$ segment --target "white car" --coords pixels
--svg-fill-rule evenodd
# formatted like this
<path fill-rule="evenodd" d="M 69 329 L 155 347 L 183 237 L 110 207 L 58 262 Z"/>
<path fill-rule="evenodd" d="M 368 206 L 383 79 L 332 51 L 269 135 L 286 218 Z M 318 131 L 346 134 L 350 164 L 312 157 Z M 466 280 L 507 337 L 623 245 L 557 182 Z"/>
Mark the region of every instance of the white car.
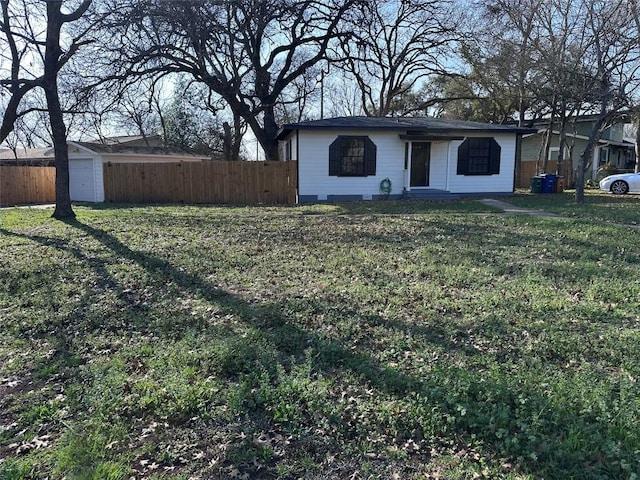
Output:
<path fill-rule="evenodd" d="M 631 192 L 640 192 L 640 173 L 627 173 L 625 174 L 618 174 L 605 177 L 599 183 L 600 190 L 606 191 L 615 194 L 625 194 Z"/>

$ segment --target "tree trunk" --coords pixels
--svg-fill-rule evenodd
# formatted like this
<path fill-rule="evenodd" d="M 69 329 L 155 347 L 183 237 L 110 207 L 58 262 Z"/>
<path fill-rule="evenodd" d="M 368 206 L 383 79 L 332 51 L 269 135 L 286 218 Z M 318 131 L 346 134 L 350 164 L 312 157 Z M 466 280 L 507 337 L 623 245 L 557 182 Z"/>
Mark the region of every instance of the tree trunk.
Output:
<path fill-rule="evenodd" d="M 587 145 L 581 154 L 578 163 L 576 175 L 576 189 L 575 196 L 576 204 L 581 205 L 585 204 L 584 189 L 584 180 L 585 166 L 587 165 L 587 161 L 593 154 L 594 149 L 600 135 L 599 130 L 603 122 L 599 120 L 596 124 L 601 124 L 598 127 L 598 133 L 595 135 L 590 135 Z"/>
<path fill-rule="evenodd" d="M 240 158 L 240 153 L 243 134 L 242 129 L 243 131 L 242 119 L 239 114 L 233 113 L 234 121 L 233 126 L 228 122 L 223 122 L 223 151 L 224 159 L 228 161 L 238 161 Z"/>
<path fill-rule="evenodd" d="M 233 113 L 234 121 L 234 133 L 231 146 L 231 158 L 236 161 L 240 159 L 240 154 L 243 135 L 244 134 L 243 127 L 242 119 L 240 115 Z"/>
<path fill-rule="evenodd" d="M 47 32 L 45 52 L 43 82 L 52 134 L 55 157 L 56 178 L 55 183 L 56 206 L 52 216 L 57 219 L 67 219 L 76 218 L 72 208 L 69 189 L 69 166 L 66 130 L 59 95 L 57 82 L 58 68 L 58 62 L 62 53 L 60 46 L 60 32 L 63 21 L 60 2 L 47 2 Z"/>
<path fill-rule="evenodd" d="M 564 156 L 566 141 L 566 127 L 567 121 L 566 116 L 564 113 L 564 106 L 562 114 L 561 112 L 561 117 L 559 133 L 559 146 L 557 162 L 556 169 L 556 176 L 563 176 L 563 170 Z"/>
<path fill-rule="evenodd" d="M 636 123 L 635 147 L 635 166 L 634 170 L 636 174 L 640 172 L 640 118 L 637 118 L 635 123 Z"/>
<path fill-rule="evenodd" d="M 575 196 L 575 200 L 577 205 L 584 205 L 585 200 L 584 197 L 584 181 L 585 157 L 586 151 L 580 155 L 577 168 L 575 183 L 576 183 Z"/>
<path fill-rule="evenodd" d="M 255 136 L 265 155 L 265 160 L 270 161 L 278 161 L 279 159 L 277 134 L 278 130 L 278 126 L 275 120 L 275 113 L 272 105 L 267 107 L 263 110 L 263 125 L 261 125 L 256 114 L 245 105 L 232 96 L 225 97 L 234 116 L 234 124 L 241 125 L 240 118 L 244 120 Z M 240 145 L 238 142 L 237 149 L 239 156 Z M 263 104 L 268 102 L 262 101 Z"/>
<path fill-rule="evenodd" d="M 232 135 L 231 127 L 229 123 L 225 121 L 223 124 L 223 154 L 224 160 L 229 161 L 237 160 L 233 156 L 232 151 L 233 133 Z"/>
<path fill-rule="evenodd" d="M 54 146 L 56 175 L 55 184 L 55 190 L 56 204 L 54 212 L 52 216 L 57 219 L 75 218 L 75 214 L 72 208 L 70 196 L 70 192 L 68 148 L 66 134 L 66 128 L 64 122 L 63 115 L 58 96 L 57 84 L 54 83 L 52 87 L 46 86 L 45 91 Z"/>
<path fill-rule="evenodd" d="M 278 139 L 276 138 L 278 130 L 278 126 L 275 120 L 275 115 L 273 107 L 270 106 L 265 109 L 263 116 L 263 120 L 264 124 L 262 129 L 259 132 L 254 129 L 254 133 L 263 149 L 265 156 L 265 160 L 270 161 L 279 161 Z"/>
<path fill-rule="evenodd" d="M 549 155 L 551 144 L 551 140 L 553 137 L 553 130 L 555 125 L 556 111 L 555 102 L 554 98 L 554 106 L 551 113 L 547 134 L 545 138 L 543 149 L 542 158 L 542 173 L 547 173 Z"/>

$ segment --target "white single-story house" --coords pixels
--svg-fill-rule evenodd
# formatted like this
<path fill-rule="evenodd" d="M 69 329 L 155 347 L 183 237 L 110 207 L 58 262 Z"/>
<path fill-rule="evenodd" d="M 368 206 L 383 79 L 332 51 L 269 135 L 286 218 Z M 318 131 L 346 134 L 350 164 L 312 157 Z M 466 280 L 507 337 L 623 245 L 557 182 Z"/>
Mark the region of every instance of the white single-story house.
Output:
<path fill-rule="evenodd" d="M 131 137 L 118 137 L 89 142 L 73 141 L 68 142 L 69 159 L 70 193 L 71 201 L 94 202 L 103 202 L 105 198 L 103 173 L 105 164 L 114 163 L 153 163 L 198 162 L 211 159 L 205 155 L 196 155 L 190 152 L 177 148 L 161 146 L 159 137 L 129 136 Z M 6 150 L 0 151 L 0 163 L 7 164 L 36 165 L 43 165 L 54 166 L 54 152 L 52 148 Z"/>
<path fill-rule="evenodd" d="M 508 194 L 514 192 L 515 170 L 521 136 L 538 130 L 509 126 L 421 117 L 341 117 L 287 124 L 281 128 L 277 138 L 282 142 L 283 160 L 296 160 L 298 164 L 298 203 L 322 201 L 361 200 L 383 198 L 432 198 L 463 194 Z"/>

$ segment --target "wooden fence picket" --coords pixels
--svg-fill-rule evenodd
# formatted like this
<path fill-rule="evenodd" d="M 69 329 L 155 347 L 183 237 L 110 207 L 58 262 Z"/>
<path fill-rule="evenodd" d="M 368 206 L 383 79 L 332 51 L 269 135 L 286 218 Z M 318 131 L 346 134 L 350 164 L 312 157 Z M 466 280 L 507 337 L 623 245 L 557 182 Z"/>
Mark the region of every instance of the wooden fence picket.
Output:
<path fill-rule="evenodd" d="M 4 206 L 9 205 L 36 203 L 46 203 L 55 201 L 55 167 L 17 166 L 0 166 L 0 205 Z"/>
<path fill-rule="evenodd" d="M 105 202 L 139 203 L 187 203 L 191 204 L 208 203 L 257 205 L 258 204 L 291 204 L 296 202 L 297 174 L 297 162 L 243 162 L 208 161 L 202 162 L 167 163 L 159 164 L 144 163 L 128 164 L 105 164 L 103 168 L 104 174 Z"/>

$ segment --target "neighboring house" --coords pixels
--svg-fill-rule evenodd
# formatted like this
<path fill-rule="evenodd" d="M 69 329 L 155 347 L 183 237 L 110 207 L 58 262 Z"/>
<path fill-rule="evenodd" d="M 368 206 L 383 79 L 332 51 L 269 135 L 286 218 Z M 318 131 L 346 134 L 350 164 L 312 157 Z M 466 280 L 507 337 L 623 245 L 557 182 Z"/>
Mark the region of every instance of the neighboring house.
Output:
<path fill-rule="evenodd" d="M 25 149 L 19 148 L 15 150 L 7 149 L 0 149 L 0 165 L 12 165 L 35 166 L 53 166 L 53 155 L 48 153 L 53 150 L 50 146 L 45 148 L 35 148 Z"/>
<path fill-rule="evenodd" d="M 105 165 L 112 163 L 154 163 L 197 162 L 210 159 L 206 156 L 195 155 L 187 151 L 176 148 L 162 148 L 159 138 L 154 136 L 148 137 L 135 137 L 120 137 L 105 139 L 99 142 L 68 142 L 69 154 L 70 191 L 71 201 L 103 202 L 105 198 L 103 170 Z M 0 164 L 9 165 L 54 165 L 54 152 L 52 147 L 46 149 L 6 150 L 0 151 Z"/>
<path fill-rule="evenodd" d="M 605 130 L 595 148 L 585 171 L 585 179 L 595 179 L 599 168 L 609 163 L 621 170 L 633 170 L 635 162 L 634 143 L 624 138 L 624 121 L 619 121 Z M 580 156 L 586 147 L 591 130 L 596 118 L 590 115 L 586 115 L 570 119 L 566 132 L 567 146 L 564 157 L 567 161 L 571 152 L 571 161 L 565 162 L 564 175 L 569 177 L 568 184 L 573 184 L 573 180 Z M 529 179 L 525 178 L 538 173 L 542 165 L 542 151 L 545 136 L 548 130 L 548 122 L 535 122 L 532 127 L 538 129 L 537 133 L 523 136 L 521 154 L 521 172 L 519 186 L 528 186 Z M 555 173 L 559 149 L 559 131 L 556 126 L 551 135 L 547 173 Z"/>
<path fill-rule="evenodd" d="M 390 198 L 437 198 L 453 194 L 508 194 L 514 191 L 515 168 L 520 135 L 532 133 L 536 130 L 508 126 L 429 118 L 357 117 L 336 118 L 287 124 L 279 131 L 278 138 L 283 144 L 284 160 L 298 160 L 298 202 L 304 202 L 371 199 L 387 197 L 382 180 L 389 179 L 391 184 Z"/>

